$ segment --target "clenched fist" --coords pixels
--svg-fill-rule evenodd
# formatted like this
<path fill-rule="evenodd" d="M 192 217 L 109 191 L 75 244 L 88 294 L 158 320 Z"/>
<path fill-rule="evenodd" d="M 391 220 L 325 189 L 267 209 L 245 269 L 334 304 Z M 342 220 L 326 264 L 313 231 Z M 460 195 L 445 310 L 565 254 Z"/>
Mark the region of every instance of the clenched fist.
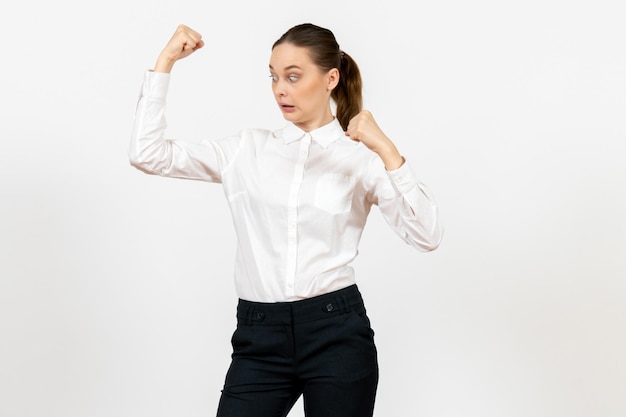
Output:
<path fill-rule="evenodd" d="M 368 110 L 363 110 L 351 119 L 345 133 L 350 139 L 361 142 L 372 151 L 378 154 L 381 158 L 386 168 L 389 170 L 398 169 L 404 162 L 404 158 L 402 157 L 393 143 L 383 132 L 378 125 L 373 116 Z"/>
<path fill-rule="evenodd" d="M 204 46 L 204 42 L 202 39 L 202 35 L 190 28 L 181 24 L 178 27 L 165 47 L 159 55 L 154 71 L 157 72 L 170 72 L 175 62 L 190 55 L 191 54 Z"/>

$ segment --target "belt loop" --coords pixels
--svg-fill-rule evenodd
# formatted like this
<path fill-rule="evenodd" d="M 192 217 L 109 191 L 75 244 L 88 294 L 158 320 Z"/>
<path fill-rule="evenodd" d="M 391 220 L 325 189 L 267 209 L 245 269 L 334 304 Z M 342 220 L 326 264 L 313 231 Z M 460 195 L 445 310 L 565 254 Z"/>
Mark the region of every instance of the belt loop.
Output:
<path fill-rule="evenodd" d="M 341 314 L 349 313 L 350 310 L 349 305 L 344 294 L 339 294 L 335 299 L 338 306 L 341 310 Z"/>
<path fill-rule="evenodd" d="M 252 320 L 252 316 L 254 308 L 250 305 L 248 305 L 246 313 L 246 323 L 247 325 L 251 325 L 253 324 Z"/>

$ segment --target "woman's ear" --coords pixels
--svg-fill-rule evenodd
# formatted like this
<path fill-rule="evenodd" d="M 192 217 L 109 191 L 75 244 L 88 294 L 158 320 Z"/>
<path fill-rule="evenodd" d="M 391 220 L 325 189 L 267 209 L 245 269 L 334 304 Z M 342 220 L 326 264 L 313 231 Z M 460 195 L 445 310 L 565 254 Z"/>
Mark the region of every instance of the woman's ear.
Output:
<path fill-rule="evenodd" d="M 327 91 L 332 91 L 337 85 L 339 81 L 340 76 L 339 72 L 337 68 L 332 68 L 334 69 L 329 70 L 327 74 Z"/>

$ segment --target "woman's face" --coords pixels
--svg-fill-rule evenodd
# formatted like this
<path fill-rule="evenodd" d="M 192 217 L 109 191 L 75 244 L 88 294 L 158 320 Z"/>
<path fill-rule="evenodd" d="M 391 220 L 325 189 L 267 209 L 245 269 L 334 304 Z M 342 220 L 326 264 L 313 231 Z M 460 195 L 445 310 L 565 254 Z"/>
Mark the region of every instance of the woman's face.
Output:
<path fill-rule="evenodd" d="M 269 65 L 272 82 L 272 89 L 276 100 L 285 119 L 292 122 L 305 131 L 310 131 L 329 123 L 333 118 L 330 107 L 330 93 L 337 84 L 339 77 L 338 69 L 332 69 L 327 72 L 322 72 L 311 60 L 307 49 L 287 43 L 276 45 L 272 51 Z"/>

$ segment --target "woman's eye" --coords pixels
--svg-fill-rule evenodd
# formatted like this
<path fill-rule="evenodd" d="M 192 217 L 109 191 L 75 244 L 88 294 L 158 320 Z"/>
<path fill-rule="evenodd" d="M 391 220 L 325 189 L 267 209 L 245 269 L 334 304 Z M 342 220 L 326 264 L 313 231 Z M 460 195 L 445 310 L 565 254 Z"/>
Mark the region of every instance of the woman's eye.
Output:
<path fill-rule="evenodd" d="M 287 80 L 291 82 L 295 82 L 299 80 L 299 76 L 295 75 L 289 75 L 288 77 L 287 75 Z M 269 75 L 270 79 L 274 82 L 277 82 L 279 78 L 277 75 L 272 75 Z"/>

